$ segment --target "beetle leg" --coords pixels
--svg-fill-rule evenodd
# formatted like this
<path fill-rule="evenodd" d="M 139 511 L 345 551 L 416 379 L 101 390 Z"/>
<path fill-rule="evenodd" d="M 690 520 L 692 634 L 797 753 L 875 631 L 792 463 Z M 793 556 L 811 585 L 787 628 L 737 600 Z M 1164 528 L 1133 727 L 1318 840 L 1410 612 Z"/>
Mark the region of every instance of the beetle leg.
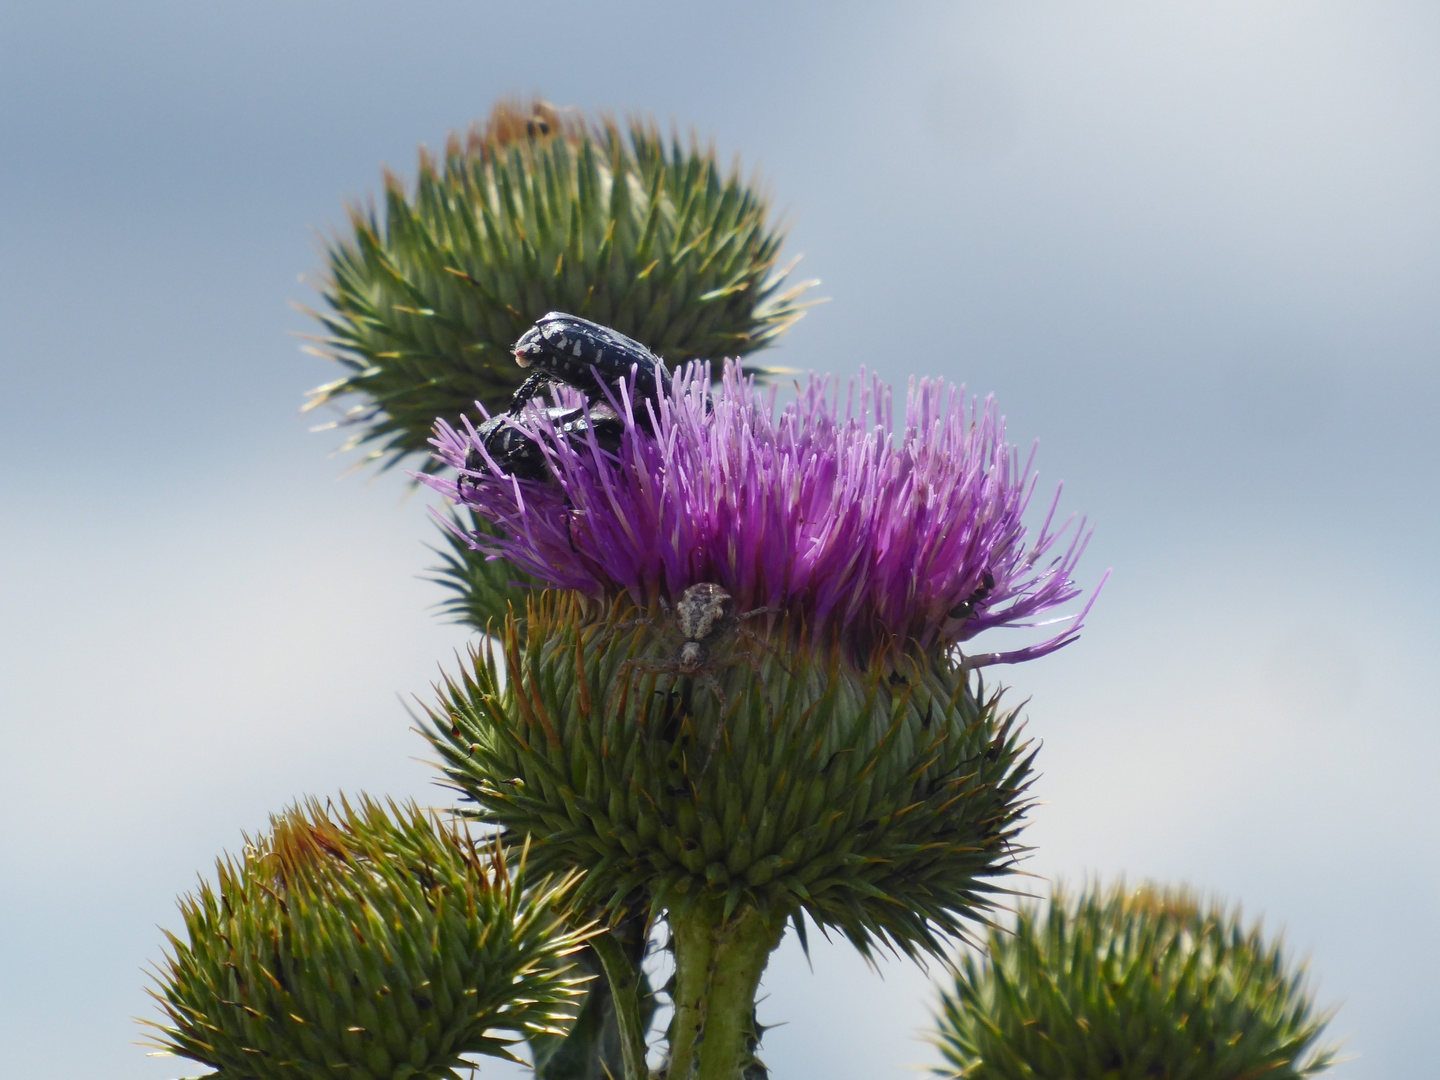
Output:
<path fill-rule="evenodd" d="M 508 411 L 512 414 L 516 412 L 528 401 L 540 393 L 552 380 L 550 373 L 543 371 L 535 371 L 526 378 L 513 394 L 510 407 Z"/>

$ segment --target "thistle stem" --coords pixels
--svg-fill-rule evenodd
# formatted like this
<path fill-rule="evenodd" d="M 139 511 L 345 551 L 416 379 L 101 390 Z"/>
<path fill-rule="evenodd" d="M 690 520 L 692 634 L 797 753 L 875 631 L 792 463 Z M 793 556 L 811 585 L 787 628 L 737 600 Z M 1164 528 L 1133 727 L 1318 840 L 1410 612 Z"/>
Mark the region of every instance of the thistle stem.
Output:
<path fill-rule="evenodd" d="M 609 931 L 589 940 L 589 944 L 599 958 L 610 986 L 619 1033 L 626 1080 L 648 1080 L 648 1069 L 646 1063 L 646 1025 L 642 1019 L 639 996 L 640 975 L 636 967 L 625 954 L 621 945 Z"/>
<path fill-rule="evenodd" d="M 755 996 L 770 953 L 777 947 L 784 931 L 784 917 L 768 919 L 753 907 L 743 907 L 724 920 L 718 907 L 698 904 L 683 916 L 671 914 L 670 924 L 674 938 L 676 971 L 668 1080 L 738 1080 L 749 1063 L 758 1037 L 754 1024 Z"/>

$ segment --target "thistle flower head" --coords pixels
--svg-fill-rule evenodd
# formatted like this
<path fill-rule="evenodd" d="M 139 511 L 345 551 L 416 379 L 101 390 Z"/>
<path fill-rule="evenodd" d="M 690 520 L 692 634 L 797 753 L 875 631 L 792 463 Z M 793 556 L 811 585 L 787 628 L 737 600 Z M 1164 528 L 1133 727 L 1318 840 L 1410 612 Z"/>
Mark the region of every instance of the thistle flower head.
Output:
<path fill-rule="evenodd" d="M 1016 863 L 1036 750 L 1023 738 L 1017 711 L 1002 706 L 1000 693 L 950 663 L 905 656 L 890 673 L 842 663 L 833 645 L 762 648 L 734 634 L 719 643 L 707 675 L 693 677 L 673 662 L 673 635 L 657 619 L 636 620 L 626 599 L 613 601 L 599 619 L 577 594 L 546 590 L 532 597 L 522 618 L 513 614 L 496 630 L 503 641 L 503 669 L 495 653 L 473 649 L 458 673 L 446 676 L 426 730 L 448 780 L 473 805 L 472 814 L 514 842 L 533 836 L 529 859 L 536 872 L 582 870 L 574 901 L 613 912 L 647 910 L 685 919 L 696 907 L 729 916 L 752 907 L 773 925 L 793 916 L 802 935 L 806 919 L 844 935 L 866 955 L 885 947 L 911 955 L 940 955 L 993 907 Z"/>
<path fill-rule="evenodd" d="M 835 636 L 858 658 L 883 645 L 944 651 L 994 627 L 1046 625 L 1036 619 L 1081 595 L 1072 575 L 1089 534 L 1072 519 L 1056 524 L 1057 491 L 1039 533 L 1031 538 L 1022 520 L 1035 487 L 1035 473 L 1004 441 L 1004 425 L 991 399 L 979 404 L 943 381 L 911 382 L 902 425 L 896 426 L 890 387 L 861 375 L 843 396 L 834 377 L 809 377 L 791 403 L 779 408 L 776 387 L 760 388 L 730 361 L 712 397 L 708 363 L 682 367 L 669 393 L 636 402 L 623 385 L 609 406 L 625 422 L 618 452 L 611 453 L 579 426 L 556 427 L 560 410 L 529 409 L 513 421 L 544 450 L 550 476 L 538 481 L 513 479 L 484 449 L 473 428 L 437 423 L 437 457 L 460 472 L 459 481 L 426 476 L 425 482 L 467 506 L 499 531 L 469 537 L 475 549 L 510 561 L 545 582 L 601 599 L 627 594 L 643 607 L 660 597 L 673 601 L 690 585 L 713 581 L 732 595 L 738 611 L 770 606 L 799 616 L 813 640 Z M 968 654 L 968 666 L 1028 659 L 1055 650 L 1077 637 L 1084 611 L 1039 644 L 1003 653 Z M 480 449 L 484 469 L 464 469 L 471 448 Z"/>
<path fill-rule="evenodd" d="M 1187 889 L 1147 886 L 1131 891 L 1122 884 L 1109 888 L 1090 887 L 1074 897 L 1058 887 L 1047 908 L 1021 906 L 1013 929 L 991 928 L 986 954 L 962 956 L 952 992 L 943 992 L 936 1041 L 947 1063 L 936 1075 L 971 1080 L 1043 1080 L 1083 1077 L 1265 1077 L 1269 1080 L 1298 1080 L 1324 1071 L 1334 1061 L 1334 1048 L 1319 1044 L 1330 1013 L 1316 1009 L 1303 965 L 1291 965 L 1280 942 L 1267 940 L 1257 925 L 1245 925 L 1237 910 L 1208 902 Z"/>
<path fill-rule="evenodd" d="M 566 929 L 562 906 L 575 878 L 524 888 L 520 874 L 507 869 L 503 847 L 473 841 L 466 830 L 409 806 L 384 807 L 368 798 L 334 807 L 311 800 L 272 818 L 269 832 L 247 840 L 245 855 L 217 863 L 217 881 L 180 900 L 187 934 L 168 934 L 171 951 L 159 973 L 157 997 L 169 1023 L 155 1024 L 161 1048 L 216 1068 L 225 1077 L 285 1080 L 331 1075 L 439 1080 L 468 1064 L 467 1055 L 510 1056 L 502 1030 L 524 1035 L 557 1030 L 579 990 L 568 959 L 594 931 Z"/>

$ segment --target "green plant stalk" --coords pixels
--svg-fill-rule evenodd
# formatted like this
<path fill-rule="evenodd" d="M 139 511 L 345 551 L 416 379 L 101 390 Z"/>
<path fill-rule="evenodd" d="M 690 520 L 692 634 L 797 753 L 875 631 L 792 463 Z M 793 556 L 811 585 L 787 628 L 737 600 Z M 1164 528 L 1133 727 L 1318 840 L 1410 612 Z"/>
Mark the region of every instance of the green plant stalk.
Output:
<path fill-rule="evenodd" d="M 636 967 L 625 954 L 624 949 L 611 933 L 605 932 L 590 940 L 592 948 L 600 960 L 610 987 L 617 1022 L 621 1037 L 621 1046 L 625 1071 L 625 1080 L 648 1080 L 648 1069 L 646 1063 L 646 1026 L 640 1004 L 640 975 Z"/>
<path fill-rule="evenodd" d="M 755 1029 L 755 1002 L 760 980 L 770 955 L 779 944 L 785 926 L 784 917 L 766 918 L 758 909 L 745 905 L 725 917 L 719 905 L 697 903 L 687 911 L 670 913 L 676 969 L 668 1080 L 739 1080 L 750 1063 L 758 1034 Z"/>

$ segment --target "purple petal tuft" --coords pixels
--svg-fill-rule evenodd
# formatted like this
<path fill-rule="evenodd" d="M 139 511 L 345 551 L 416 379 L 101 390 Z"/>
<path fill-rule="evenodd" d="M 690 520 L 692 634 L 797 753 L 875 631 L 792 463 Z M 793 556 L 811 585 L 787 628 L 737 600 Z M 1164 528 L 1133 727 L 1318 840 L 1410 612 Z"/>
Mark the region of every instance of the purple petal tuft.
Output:
<path fill-rule="evenodd" d="M 863 375 L 850 383 L 842 414 L 836 379 L 813 377 L 798 386 L 797 400 L 777 411 L 776 388 L 759 389 L 728 361 L 717 393 L 712 398 L 708 364 L 690 364 L 676 376 L 671 393 L 640 404 L 652 418 L 653 437 L 637 427 L 627 387 L 609 404 L 625 423 L 618 453 L 609 453 L 588 432 L 561 432 L 538 405 L 513 420 L 542 447 L 553 479 L 545 482 L 513 479 L 482 450 L 484 470 L 465 471 L 466 452 L 480 444 L 472 427 L 460 433 L 441 420 L 433 440 L 439 458 L 462 475 L 463 494 L 454 480 L 422 475 L 421 480 L 498 525 L 506 537 L 468 536 L 474 549 L 508 559 L 545 581 L 599 598 L 626 592 L 642 606 L 658 595 L 674 599 L 692 584 L 715 581 L 734 596 L 738 611 L 770 605 L 801 617 L 812 633 L 840 635 L 859 657 L 888 642 L 931 650 L 959 645 L 994 627 L 1047 625 L 1036 618 L 1081 595 L 1072 575 L 1090 534 L 1072 516 L 1056 526 L 1059 489 L 1033 542 L 1021 521 L 1037 480 L 1028 459 L 1022 468 L 991 400 L 965 402 L 963 390 L 939 381 L 911 380 L 902 430 L 895 430 L 890 387 Z M 1094 595 L 1083 609 L 1057 636 L 1009 653 L 967 653 L 968 666 L 1033 659 L 1075 640 Z"/>

